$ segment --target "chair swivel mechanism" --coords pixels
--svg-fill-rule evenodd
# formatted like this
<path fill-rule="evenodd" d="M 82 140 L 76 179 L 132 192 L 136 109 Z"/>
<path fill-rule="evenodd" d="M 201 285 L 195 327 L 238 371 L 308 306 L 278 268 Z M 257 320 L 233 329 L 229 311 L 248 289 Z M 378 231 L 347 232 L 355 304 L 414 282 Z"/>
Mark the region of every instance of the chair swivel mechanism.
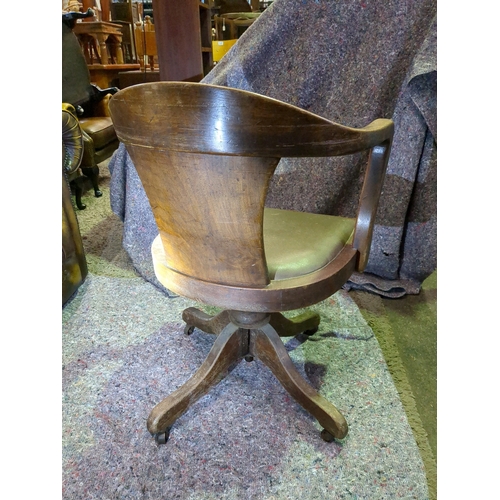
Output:
<path fill-rule="evenodd" d="M 120 91 L 110 99 L 110 112 L 118 137 L 124 144 L 136 168 L 149 200 L 159 231 L 152 245 L 152 257 L 156 276 L 166 288 L 203 304 L 220 307 L 223 311 L 213 317 L 192 306 L 182 312 L 186 334 L 197 328 L 217 336 L 205 361 L 187 382 L 155 406 L 149 415 L 147 427 L 158 443 L 166 443 L 173 423 L 196 401 L 221 380 L 242 359 L 250 361 L 256 358 L 267 365 L 291 396 L 319 422 L 323 429 L 321 435 L 326 442 L 344 438 L 349 430 L 344 416 L 303 378 L 294 365 L 280 338 L 304 333 L 312 334 L 319 328 L 319 314 L 309 312 L 294 318 L 285 317 L 282 312 L 311 306 L 327 298 L 340 289 L 354 271 L 363 271 L 368 259 L 374 221 L 393 137 L 393 121 L 386 119 L 377 119 L 365 127 L 356 129 L 340 125 L 286 103 L 247 91 L 198 83 L 174 82 L 157 82 L 137 85 Z M 265 202 L 270 180 L 281 157 L 325 157 L 351 154 L 368 150 L 368 159 L 356 218 L 265 208 Z"/>

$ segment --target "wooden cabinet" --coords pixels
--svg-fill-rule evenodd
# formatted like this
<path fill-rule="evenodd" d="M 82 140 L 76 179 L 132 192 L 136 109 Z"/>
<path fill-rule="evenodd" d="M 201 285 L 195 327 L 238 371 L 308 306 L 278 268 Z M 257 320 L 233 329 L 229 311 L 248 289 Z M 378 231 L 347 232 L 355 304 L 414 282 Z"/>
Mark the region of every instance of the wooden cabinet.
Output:
<path fill-rule="evenodd" d="M 167 81 L 200 81 L 211 68 L 212 64 L 211 33 L 211 14 L 209 5 L 197 0 L 153 0 L 153 16 L 156 34 L 160 80 Z"/>

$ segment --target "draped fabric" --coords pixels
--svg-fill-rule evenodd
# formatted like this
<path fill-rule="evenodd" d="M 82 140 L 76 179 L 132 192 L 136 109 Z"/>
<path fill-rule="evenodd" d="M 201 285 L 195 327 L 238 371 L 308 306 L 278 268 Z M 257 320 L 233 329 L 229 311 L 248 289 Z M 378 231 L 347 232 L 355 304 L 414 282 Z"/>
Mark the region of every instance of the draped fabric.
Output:
<path fill-rule="evenodd" d="M 436 0 L 377 0 L 275 0 L 248 29 L 222 60 L 205 78 L 203 82 L 248 90 L 272 97 L 300 107 L 347 126 L 362 127 L 377 118 L 392 118 L 395 123 L 394 142 L 376 220 L 370 258 L 365 273 L 353 275 L 347 287 L 361 288 L 392 297 L 419 292 L 421 282 L 436 269 L 436 215 L 437 135 Z M 353 217 L 356 213 L 366 154 L 340 158 L 284 158 L 280 162 L 271 183 L 266 206 Z M 113 210 L 124 220 L 124 245 L 140 273 L 156 284 L 150 256 L 150 245 L 158 231 L 134 166 L 121 145 L 110 164 L 112 173 L 111 196 Z"/>

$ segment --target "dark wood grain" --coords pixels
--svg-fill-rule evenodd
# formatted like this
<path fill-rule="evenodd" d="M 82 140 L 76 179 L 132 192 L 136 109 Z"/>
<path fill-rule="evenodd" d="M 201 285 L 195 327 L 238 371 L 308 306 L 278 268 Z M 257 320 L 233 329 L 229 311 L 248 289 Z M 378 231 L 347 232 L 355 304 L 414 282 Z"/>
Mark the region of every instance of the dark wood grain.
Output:
<path fill-rule="evenodd" d="M 147 426 L 151 434 L 155 435 L 168 431 L 176 420 L 194 403 L 225 377 L 229 371 L 243 358 L 248 360 L 259 359 L 270 368 L 272 372 L 294 399 L 307 411 L 316 418 L 322 427 L 332 436 L 338 439 L 344 438 L 348 430 L 347 422 L 335 406 L 328 401 L 306 382 L 295 367 L 277 333 L 270 323 L 271 315 L 249 314 L 233 311 L 228 314 L 229 322 L 220 333 L 206 359 L 202 365 L 188 381 L 154 407 L 149 416 Z"/>
<path fill-rule="evenodd" d="M 277 157 L 334 156 L 348 154 L 371 148 L 389 139 L 392 133 L 392 121 L 384 119 L 376 120 L 364 128 L 356 129 L 339 125 L 312 113 L 274 99 L 246 91 L 205 84 L 195 85 L 179 82 L 152 82 L 124 89 L 112 99 L 112 113 L 120 140 L 127 144 L 185 152 L 266 157 Z"/>

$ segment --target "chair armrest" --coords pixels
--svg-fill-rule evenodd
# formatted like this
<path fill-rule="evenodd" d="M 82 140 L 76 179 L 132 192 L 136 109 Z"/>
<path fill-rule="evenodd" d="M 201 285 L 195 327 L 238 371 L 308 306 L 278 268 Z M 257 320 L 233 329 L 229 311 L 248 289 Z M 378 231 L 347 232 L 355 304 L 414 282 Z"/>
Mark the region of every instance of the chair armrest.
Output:
<path fill-rule="evenodd" d="M 62 109 L 63 111 L 67 111 L 75 116 L 76 119 L 77 113 L 76 109 L 72 104 L 63 102 L 62 105 Z"/>
<path fill-rule="evenodd" d="M 113 94 L 109 93 L 101 99 L 99 102 L 94 105 L 93 111 L 93 115 L 96 116 L 109 117 L 111 116 L 109 110 L 109 102 Z"/>
<path fill-rule="evenodd" d="M 95 165 L 95 157 L 96 153 L 95 149 L 94 142 L 91 136 L 83 130 L 82 131 L 83 141 L 84 147 L 83 151 L 82 162 L 84 166 Z"/>
<path fill-rule="evenodd" d="M 362 130 L 373 132 L 371 140 L 375 145 L 371 148 L 370 152 L 359 203 L 355 230 L 353 242 L 353 246 L 359 251 L 359 255 L 356 267 L 357 272 L 363 272 L 368 261 L 375 219 L 376 214 L 384 180 L 391 148 L 394 129 L 394 124 L 392 120 L 384 119 L 377 119 Z"/>

